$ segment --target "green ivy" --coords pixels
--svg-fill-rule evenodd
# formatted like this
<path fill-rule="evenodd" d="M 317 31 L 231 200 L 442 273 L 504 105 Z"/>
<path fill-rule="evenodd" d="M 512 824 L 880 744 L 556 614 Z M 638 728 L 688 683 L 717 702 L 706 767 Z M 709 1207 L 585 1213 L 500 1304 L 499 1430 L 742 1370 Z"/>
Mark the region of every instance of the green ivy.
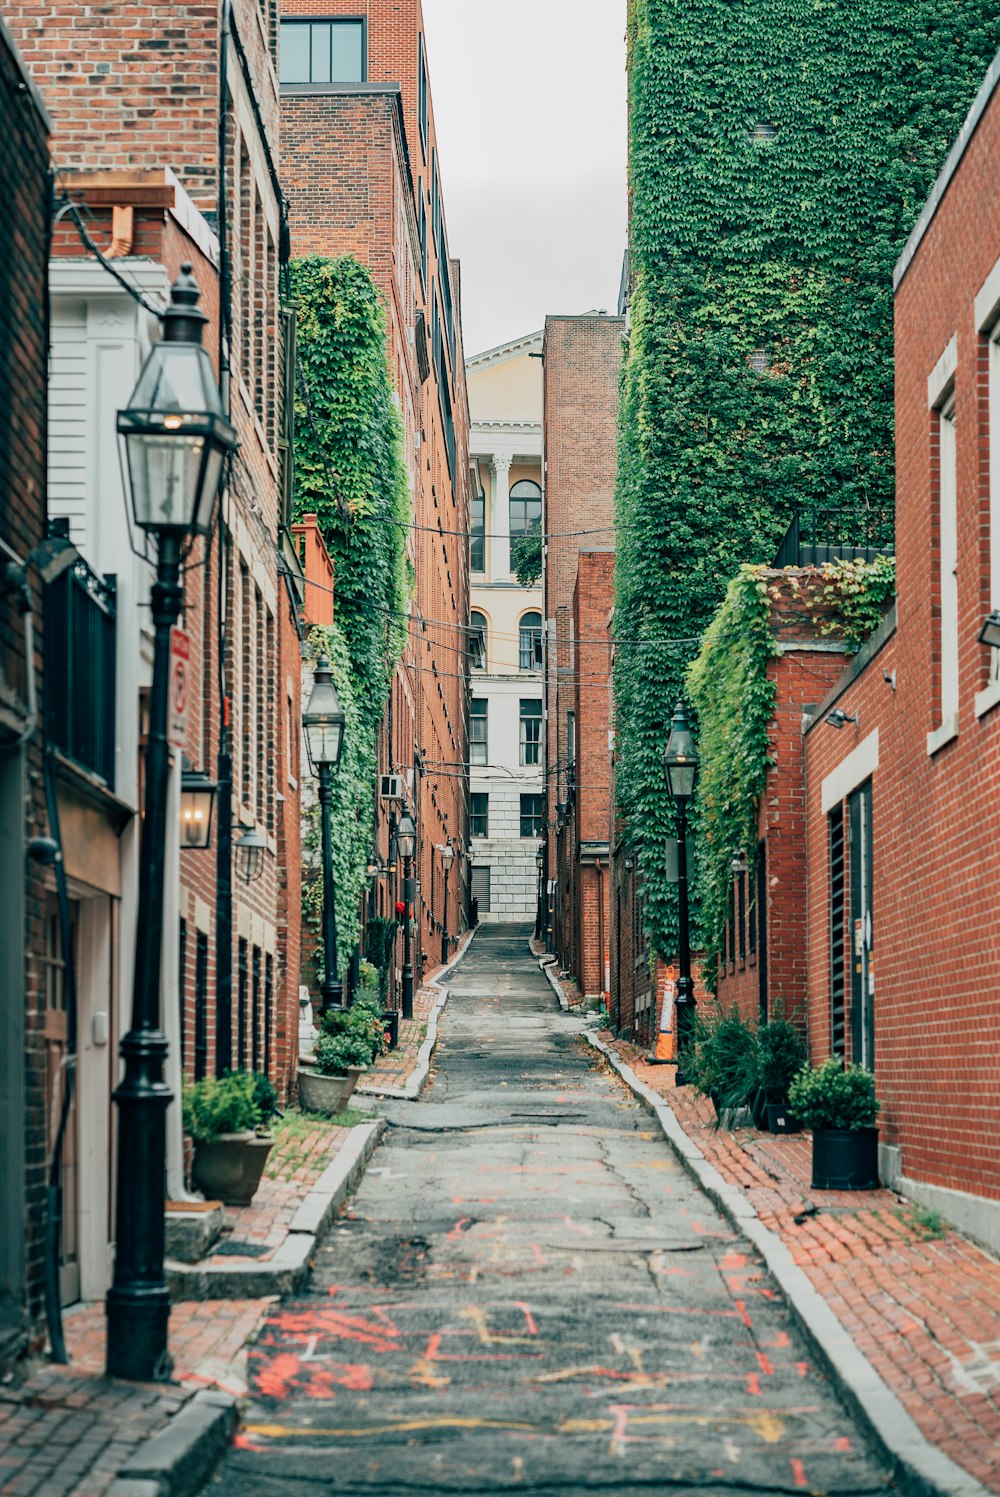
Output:
<path fill-rule="evenodd" d="M 772 599 L 784 586 L 798 597 L 805 613 L 817 611 L 816 626 L 820 635 L 835 635 L 853 651 L 878 626 L 895 591 L 895 563 L 890 557 L 872 561 L 839 561 L 805 573 L 776 573 L 762 566 L 744 565 L 730 583 L 724 600 L 705 634 L 701 650 L 687 671 L 686 688 L 698 715 L 700 772 L 695 806 L 698 844 L 696 889 L 706 981 L 711 987 L 718 957 L 722 952 L 729 909 L 733 855 L 742 852 L 752 869 L 756 854 L 759 805 L 772 759 L 769 738 L 777 685 L 768 675 L 768 663 L 782 653 L 772 628 Z"/>
<path fill-rule="evenodd" d="M 661 765 L 672 710 L 698 642 L 741 564 L 770 562 L 797 505 L 838 512 L 842 539 L 861 544 L 891 521 L 893 500 L 892 268 L 1000 42 L 1000 19 L 991 0 L 907 0 L 906 6 L 849 0 L 628 0 L 632 323 L 621 376 L 617 496 L 616 620 L 617 792 L 626 830 L 645 876 L 649 934 L 661 952 L 675 947 L 675 889 L 664 875 L 663 844 L 674 828 Z"/>
<path fill-rule="evenodd" d="M 392 666 L 404 646 L 411 584 L 406 555 L 406 527 L 412 519 L 401 423 L 388 362 L 384 306 L 369 272 L 351 257 L 335 260 L 311 256 L 290 266 L 291 289 L 298 308 L 299 378 L 297 382 L 295 456 L 295 515 L 315 512 L 335 565 L 335 626 L 314 631 L 307 650 L 312 659 L 325 652 L 346 718 L 342 762 L 333 775 L 332 840 L 341 977 L 358 938 L 358 907 L 366 886 L 366 866 L 371 847 L 377 772 L 377 736 L 388 698 Z M 314 802 L 306 813 L 303 878 L 303 911 L 320 940 L 322 905 L 319 807 Z"/>
<path fill-rule="evenodd" d="M 711 975 L 724 938 L 732 879 L 732 855 L 743 850 L 752 867 L 756 853 L 758 808 L 770 762 L 769 728 L 773 715 L 776 686 L 768 674 L 768 663 L 781 653 L 770 625 L 771 604 L 765 568 L 746 565 L 729 584 L 724 603 L 707 631 L 701 652 L 687 673 L 687 688 L 699 718 L 698 750 L 701 767 L 697 791 L 697 823 L 698 829 L 697 886 L 705 972 Z"/>

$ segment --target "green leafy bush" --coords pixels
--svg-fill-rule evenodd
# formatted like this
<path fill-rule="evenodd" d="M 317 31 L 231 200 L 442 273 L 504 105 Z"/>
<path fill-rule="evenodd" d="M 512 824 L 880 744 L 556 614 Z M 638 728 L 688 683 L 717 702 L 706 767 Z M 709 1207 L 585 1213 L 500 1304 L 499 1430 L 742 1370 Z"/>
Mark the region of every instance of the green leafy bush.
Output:
<path fill-rule="evenodd" d="M 855 1130 L 875 1125 L 880 1105 L 875 1096 L 875 1087 L 873 1074 L 856 1065 L 843 1066 L 837 1058 L 829 1058 L 816 1068 L 803 1068 L 789 1086 L 788 1105 L 795 1116 L 810 1129 L 838 1129 Z"/>
<path fill-rule="evenodd" d="M 276 1109 L 267 1099 L 267 1088 L 274 1092 L 266 1078 L 251 1073 L 231 1072 L 220 1078 L 206 1078 L 184 1089 L 182 1102 L 184 1129 L 196 1144 L 209 1142 L 223 1134 L 247 1132 L 259 1128 Z M 264 1105 L 270 1108 L 265 1114 Z"/>
<path fill-rule="evenodd" d="M 712 1098 L 720 1115 L 723 1110 L 751 1105 L 758 1090 L 760 1071 L 760 1057 L 756 1030 L 744 1020 L 736 1004 L 725 1010 L 716 1003 L 707 1018 L 696 1010 L 693 1078 L 697 1091 Z"/>
<path fill-rule="evenodd" d="M 320 1034 L 314 1046 L 314 1065 L 319 1074 L 329 1076 L 344 1074 L 350 1066 L 368 1066 L 374 1056 L 370 1037 L 355 1027 L 333 1034 L 326 1032 Z"/>
<path fill-rule="evenodd" d="M 543 567 L 543 545 L 541 523 L 533 525 L 529 531 L 514 538 L 511 544 L 511 567 L 520 585 L 526 587 L 531 586 L 539 580 Z"/>
<path fill-rule="evenodd" d="M 807 1060 L 804 1042 L 797 1026 L 784 1015 L 782 1007 L 778 1003 L 771 1018 L 759 1025 L 757 1033 L 759 1057 L 759 1075 L 758 1082 L 763 1102 L 787 1103 L 789 1088 Z"/>
<path fill-rule="evenodd" d="M 363 992 L 368 991 L 377 992 L 379 985 L 379 974 L 377 969 L 370 961 L 362 960 L 360 964 L 360 987 Z"/>

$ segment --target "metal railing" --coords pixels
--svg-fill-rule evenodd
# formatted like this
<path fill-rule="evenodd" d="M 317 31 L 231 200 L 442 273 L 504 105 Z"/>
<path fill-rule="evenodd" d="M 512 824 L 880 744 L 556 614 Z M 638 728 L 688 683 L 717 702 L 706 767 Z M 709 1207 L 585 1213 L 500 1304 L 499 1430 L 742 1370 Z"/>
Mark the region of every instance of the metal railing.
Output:
<path fill-rule="evenodd" d="M 114 784 L 116 702 L 116 580 L 112 575 L 102 579 L 81 559 L 46 588 L 44 624 L 46 710 L 48 733 L 55 747 L 70 760 L 101 779 L 111 789 Z"/>
<path fill-rule="evenodd" d="M 815 504 L 797 509 L 773 561 L 774 568 L 817 566 L 837 560 L 873 560 L 879 556 L 893 555 L 895 548 L 893 514 L 879 510 L 862 510 Z"/>

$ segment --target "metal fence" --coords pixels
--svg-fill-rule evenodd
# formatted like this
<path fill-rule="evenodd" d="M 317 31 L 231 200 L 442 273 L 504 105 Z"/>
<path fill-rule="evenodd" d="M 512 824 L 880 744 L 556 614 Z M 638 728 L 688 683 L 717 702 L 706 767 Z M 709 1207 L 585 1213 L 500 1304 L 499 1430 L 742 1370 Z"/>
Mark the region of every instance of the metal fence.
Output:
<path fill-rule="evenodd" d="M 112 575 L 101 580 L 81 558 L 45 589 L 45 686 L 48 732 L 57 749 L 81 767 L 99 777 L 111 789 L 114 783 L 116 701 L 116 580 Z"/>
<path fill-rule="evenodd" d="M 797 510 L 776 554 L 773 564 L 774 568 L 816 566 L 838 560 L 874 560 L 877 556 L 894 555 L 894 518 L 891 512 L 812 505 Z"/>

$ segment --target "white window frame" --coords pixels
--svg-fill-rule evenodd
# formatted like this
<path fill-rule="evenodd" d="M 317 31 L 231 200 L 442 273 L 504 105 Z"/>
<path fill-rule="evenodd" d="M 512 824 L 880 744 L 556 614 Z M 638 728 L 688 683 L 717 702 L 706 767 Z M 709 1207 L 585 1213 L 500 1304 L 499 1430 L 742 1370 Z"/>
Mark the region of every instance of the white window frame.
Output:
<path fill-rule="evenodd" d="M 927 752 L 931 756 L 958 734 L 959 681 L 958 562 L 957 465 L 957 432 L 953 389 L 949 389 L 938 408 L 939 477 L 937 499 L 940 607 L 939 644 L 940 661 L 939 726 L 928 735 Z"/>

